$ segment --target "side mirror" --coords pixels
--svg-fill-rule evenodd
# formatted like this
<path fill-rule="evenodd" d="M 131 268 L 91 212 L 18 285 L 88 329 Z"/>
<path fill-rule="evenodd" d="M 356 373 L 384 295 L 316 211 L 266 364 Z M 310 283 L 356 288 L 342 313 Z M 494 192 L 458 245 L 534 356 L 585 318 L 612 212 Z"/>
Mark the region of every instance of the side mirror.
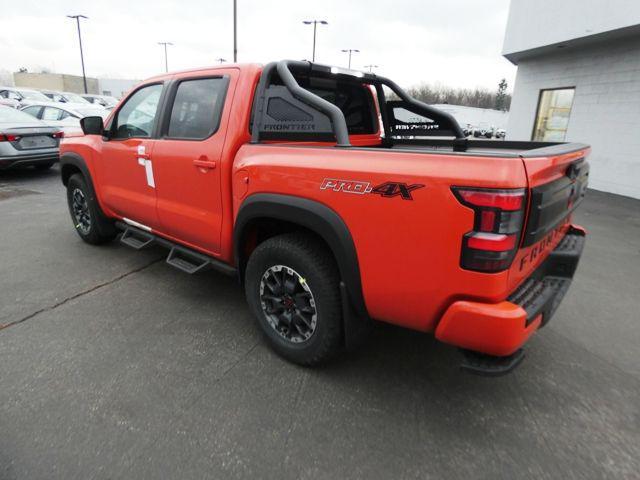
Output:
<path fill-rule="evenodd" d="M 84 134 L 87 135 L 103 135 L 104 129 L 103 117 L 98 116 L 88 116 L 80 119 L 80 125 Z"/>

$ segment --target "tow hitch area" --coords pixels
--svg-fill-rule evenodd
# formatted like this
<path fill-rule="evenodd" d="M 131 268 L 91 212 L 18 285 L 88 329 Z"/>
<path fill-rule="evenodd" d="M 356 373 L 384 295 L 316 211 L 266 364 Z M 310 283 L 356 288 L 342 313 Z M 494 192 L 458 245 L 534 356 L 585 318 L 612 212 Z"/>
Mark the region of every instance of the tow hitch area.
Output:
<path fill-rule="evenodd" d="M 461 349 L 464 358 L 460 366 L 461 370 L 472 374 L 486 376 L 501 376 L 509 373 L 519 365 L 524 358 L 524 350 L 520 349 L 508 356 L 494 356 L 480 353 L 468 350 Z"/>

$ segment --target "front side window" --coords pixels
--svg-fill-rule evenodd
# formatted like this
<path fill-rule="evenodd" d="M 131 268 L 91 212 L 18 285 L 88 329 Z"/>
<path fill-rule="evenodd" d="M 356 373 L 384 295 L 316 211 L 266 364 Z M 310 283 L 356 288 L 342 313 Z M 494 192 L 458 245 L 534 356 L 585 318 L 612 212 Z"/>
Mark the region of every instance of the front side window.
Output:
<path fill-rule="evenodd" d="M 134 93 L 124 104 L 118 111 L 113 128 L 114 138 L 147 138 L 151 136 L 157 115 L 160 98 L 163 86 L 160 84 L 156 84 L 141 88 Z"/>
<path fill-rule="evenodd" d="M 170 138 L 193 139 L 205 139 L 214 133 L 218 128 L 228 82 L 226 78 L 208 78 L 183 81 L 178 86 L 172 108 L 167 134 Z"/>
<path fill-rule="evenodd" d="M 540 93 L 536 118 L 532 139 L 538 141 L 561 142 L 565 140 L 567 130 L 574 96 L 575 88 L 567 88 L 548 90 L 542 90 Z"/>

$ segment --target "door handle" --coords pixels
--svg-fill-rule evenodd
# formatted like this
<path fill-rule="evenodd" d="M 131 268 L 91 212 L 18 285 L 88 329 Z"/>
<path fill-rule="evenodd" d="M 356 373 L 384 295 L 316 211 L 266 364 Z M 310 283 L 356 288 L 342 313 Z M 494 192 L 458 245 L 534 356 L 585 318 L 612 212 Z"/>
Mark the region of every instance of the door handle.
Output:
<path fill-rule="evenodd" d="M 215 169 L 216 167 L 216 161 L 211 161 L 207 160 L 200 158 L 202 159 L 197 159 L 193 160 L 193 164 L 198 167 L 208 169 Z"/>

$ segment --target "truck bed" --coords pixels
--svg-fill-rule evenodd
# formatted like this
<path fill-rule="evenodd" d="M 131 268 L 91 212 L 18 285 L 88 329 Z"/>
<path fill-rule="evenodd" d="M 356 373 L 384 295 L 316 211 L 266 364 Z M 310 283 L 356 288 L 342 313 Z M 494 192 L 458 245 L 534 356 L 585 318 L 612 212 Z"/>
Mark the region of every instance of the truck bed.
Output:
<path fill-rule="evenodd" d="M 444 153 L 458 155 L 513 157 L 534 157 L 562 155 L 587 148 L 587 145 L 578 143 L 521 141 L 485 140 L 470 140 L 462 141 L 447 139 L 406 139 L 398 140 L 394 139 L 394 143 L 390 148 L 394 150 L 428 153 Z M 457 149 L 462 145 L 466 146 L 463 152 Z"/>

